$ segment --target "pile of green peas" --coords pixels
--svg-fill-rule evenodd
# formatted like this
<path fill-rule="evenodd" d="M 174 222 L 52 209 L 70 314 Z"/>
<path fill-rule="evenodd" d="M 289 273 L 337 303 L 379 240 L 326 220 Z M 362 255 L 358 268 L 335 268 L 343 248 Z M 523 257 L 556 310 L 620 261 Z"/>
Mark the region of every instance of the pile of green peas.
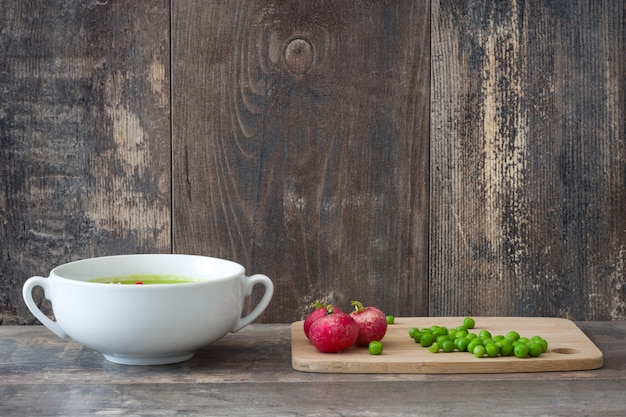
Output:
<path fill-rule="evenodd" d="M 444 326 L 435 325 L 421 329 L 414 327 L 409 330 L 409 336 L 432 353 L 457 351 L 472 353 L 476 358 L 506 356 L 514 356 L 518 358 L 537 357 L 548 350 L 548 342 L 540 336 L 526 337 L 521 337 L 517 331 L 510 331 L 505 335 L 493 335 L 487 330 L 481 330 L 477 332 L 470 332 L 475 326 L 475 320 L 469 317 L 464 319 L 463 324 L 455 328 L 448 328 Z"/>

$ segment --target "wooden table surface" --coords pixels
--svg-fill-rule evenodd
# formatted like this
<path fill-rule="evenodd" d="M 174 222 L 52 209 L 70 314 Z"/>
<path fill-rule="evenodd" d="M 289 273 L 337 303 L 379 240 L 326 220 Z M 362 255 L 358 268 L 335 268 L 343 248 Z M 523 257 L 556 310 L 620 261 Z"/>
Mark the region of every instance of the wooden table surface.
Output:
<path fill-rule="evenodd" d="M 73 341 L 60 339 L 42 326 L 0 326 L 0 416 L 85 416 L 108 415 L 141 416 L 339 416 L 476 415 L 518 416 L 523 415 L 564 416 L 594 415 L 623 416 L 626 411 L 626 322 L 576 322 L 604 354 L 604 367 L 589 371 L 532 373 L 426 375 L 422 374 L 332 374 L 299 372 L 291 369 L 290 324 L 254 324 L 199 351 L 193 359 L 177 365 L 139 367 L 118 365 L 108 362 L 99 354 Z"/>

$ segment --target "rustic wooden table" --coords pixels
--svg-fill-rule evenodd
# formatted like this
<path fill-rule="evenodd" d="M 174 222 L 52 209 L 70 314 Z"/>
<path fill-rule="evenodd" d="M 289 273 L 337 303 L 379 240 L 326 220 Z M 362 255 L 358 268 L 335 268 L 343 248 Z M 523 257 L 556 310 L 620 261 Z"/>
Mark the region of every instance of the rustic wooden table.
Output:
<path fill-rule="evenodd" d="M 540 373 L 416 375 L 396 374 L 323 374 L 298 372 L 291 368 L 289 324 L 254 324 L 203 349 L 191 360 L 177 365 L 137 367 L 118 365 L 105 361 L 101 355 L 74 342 L 60 339 L 42 326 L 0 326 L 0 415 L 4 417 L 22 416 L 75 416 L 114 415 L 135 416 L 176 415 L 231 416 L 326 416 L 485 415 L 510 416 L 514 415 L 571 416 L 588 415 L 623 416 L 626 411 L 626 322 L 577 322 L 579 326 L 604 353 L 604 367 L 590 371 Z"/>

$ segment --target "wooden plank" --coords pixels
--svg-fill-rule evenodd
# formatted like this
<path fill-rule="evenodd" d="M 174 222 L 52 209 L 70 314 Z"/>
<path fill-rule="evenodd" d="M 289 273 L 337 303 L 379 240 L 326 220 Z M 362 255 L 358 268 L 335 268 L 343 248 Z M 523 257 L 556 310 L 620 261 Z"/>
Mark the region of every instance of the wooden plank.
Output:
<path fill-rule="evenodd" d="M 122 415 L 251 416 L 274 416 L 278 415 L 309 416 L 321 413 L 360 416 L 455 415 L 489 415 L 495 413 L 505 416 L 527 415 L 588 416 L 590 412 L 606 416 L 621 416 L 626 406 L 624 391 L 626 380 L 626 351 L 623 347 L 626 334 L 626 321 L 576 323 L 605 354 L 605 365 L 598 370 L 563 372 L 490 374 L 328 374 L 293 371 L 290 360 L 290 325 L 253 324 L 199 351 L 195 358 L 185 363 L 166 366 L 134 367 L 115 365 L 104 360 L 100 354 L 70 341 L 60 339 L 42 326 L 0 326 L 0 415 L 7 417 L 37 415 L 81 416 L 103 414 Z"/>
<path fill-rule="evenodd" d="M 0 173 L 0 324 L 35 322 L 22 301 L 21 286 L 30 275 L 46 275 L 51 268 L 61 263 L 86 257 L 122 253 L 170 251 L 170 197 L 169 52 L 169 1 L 76 1 L 61 2 L 31 1 L 3 2 L 0 17 L 2 56 L 0 60 Z"/>
<path fill-rule="evenodd" d="M 78 382 L 69 385 L 39 384 L 0 386 L 0 411 L 3 417 L 20 417 L 31 415 L 81 417 L 101 414 L 142 416 L 169 415 L 228 417 L 274 417 L 278 416 L 307 417 L 314 415 L 339 415 L 359 417 L 404 417 L 408 415 L 427 416 L 465 416 L 469 410 L 477 415 L 491 415 L 495 412 L 499 417 L 517 417 L 521 415 L 583 417 L 594 415 L 621 417 L 626 406 L 622 382 L 605 380 L 592 384 L 583 380 L 571 380 L 555 385 L 553 381 L 541 380 L 532 382 L 515 380 L 510 381 L 476 380 L 469 382 L 427 381 L 412 382 L 387 380 L 375 384 L 368 380 L 361 379 L 350 383 L 333 381 L 321 383 L 295 384 L 287 382 L 273 381 L 261 384 L 252 384 L 235 381 L 223 384 L 188 384 L 184 383 L 128 385 L 122 384 L 103 384 L 96 387 Z"/>
<path fill-rule="evenodd" d="M 588 320 L 625 319 L 626 313 L 625 272 L 624 268 L 626 191 L 626 104 L 624 82 L 626 78 L 626 2 L 606 0 L 590 3 L 584 0 L 568 2 L 462 1 L 435 0 L 432 4 L 432 91 L 431 158 L 432 173 L 431 220 L 430 315 L 552 316 Z"/>
<path fill-rule="evenodd" d="M 304 334 L 302 321 L 293 323 L 291 328 L 292 342 L 292 365 L 295 370 L 311 372 L 346 373 L 482 373 L 538 372 L 587 370 L 600 368 L 603 363 L 603 354 L 573 322 L 565 319 L 551 318 L 503 317 L 476 317 L 477 327 L 474 331 L 487 330 L 493 335 L 503 335 L 512 330 L 519 332 L 522 337 L 540 336 L 548 342 L 548 350 L 539 356 L 523 359 L 512 356 L 505 356 L 477 358 L 472 353 L 464 352 L 432 353 L 412 340 L 408 334 L 412 327 L 422 328 L 437 325 L 455 328 L 464 321 L 459 317 L 439 317 L 422 318 L 406 317 L 396 319 L 396 323 L 389 326 L 383 341 L 384 348 L 382 355 L 370 355 L 367 348 L 355 347 L 340 353 L 332 354 L 319 352 L 307 339 Z"/>
<path fill-rule="evenodd" d="M 149 366 L 145 367 L 121 366 L 106 361 L 101 354 L 74 341 L 61 339 L 42 326 L 0 326 L 0 385 L 61 384 L 71 384 L 75 382 L 91 386 L 110 384 L 138 386 L 144 384 L 229 384 L 235 381 L 257 385 L 276 381 L 297 384 L 343 382 L 349 384 L 363 380 L 362 374 L 297 372 L 292 368 L 291 357 L 292 324 L 259 324 L 255 323 L 199 350 L 195 356 L 187 362 L 165 366 Z M 591 386 L 604 380 L 626 381 L 626 352 L 623 348 L 626 337 L 626 322 L 575 322 L 603 353 L 604 367 L 595 370 L 536 373 L 492 373 L 488 377 L 471 374 L 368 374 L 368 382 L 381 382 L 390 380 L 411 382 L 426 381 L 462 382 L 471 383 L 488 380 L 497 381 L 504 385 L 513 380 L 523 381 L 530 386 L 541 380 L 554 382 L 561 381 L 580 380 Z"/>
<path fill-rule="evenodd" d="M 427 313 L 428 241 L 429 1 L 406 0 L 394 2 L 275 2 L 253 1 L 209 3 L 200 0 L 172 3 L 173 84 L 174 251 L 230 258 L 246 266 L 250 273 L 263 272 L 277 284 L 274 299 L 261 320 L 287 323 L 302 316 L 315 299 L 349 302 L 355 298 L 403 315 L 418 315 Z"/>

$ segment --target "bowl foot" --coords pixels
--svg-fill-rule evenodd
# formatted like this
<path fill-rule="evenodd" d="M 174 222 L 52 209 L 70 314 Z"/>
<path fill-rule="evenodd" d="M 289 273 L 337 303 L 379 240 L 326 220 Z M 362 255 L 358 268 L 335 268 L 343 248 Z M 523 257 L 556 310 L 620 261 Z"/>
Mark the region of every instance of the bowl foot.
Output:
<path fill-rule="evenodd" d="M 158 355 L 136 355 L 112 354 L 102 353 L 106 360 L 114 363 L 126 365 L 163 365 L 183 362 L 190 359 L 194 356 L 195 352 L 185 352 L 187 353 L 182 353 Z"/>

